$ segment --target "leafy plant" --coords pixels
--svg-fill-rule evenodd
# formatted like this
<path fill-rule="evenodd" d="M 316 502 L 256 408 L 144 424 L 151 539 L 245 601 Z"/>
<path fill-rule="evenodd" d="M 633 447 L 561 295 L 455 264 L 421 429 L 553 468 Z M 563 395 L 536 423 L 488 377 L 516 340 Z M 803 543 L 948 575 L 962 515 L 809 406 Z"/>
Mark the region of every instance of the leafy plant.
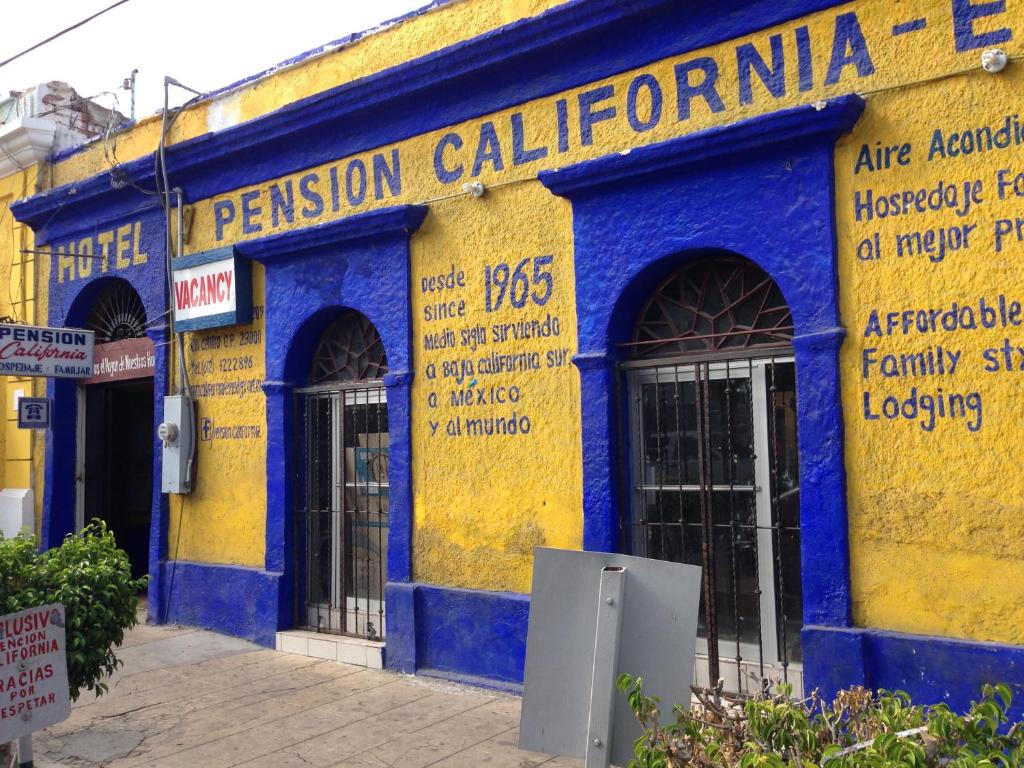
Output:
<path fill-rule="evenodd" d="M 642 729 L 628 768 L 682 768 L 692 766 L 737 768 L 859 768 L 949 766 L 957 768 L 992 766 L 1007 768 L 1024 765 L 1024 722 L 1007 727 L 1012 696 L 1008 685 L 984 686 L 981 699 L 973 703 L 967 715 L 958 715 L 943 704 L 931 706 L 913 705 L 906 692 L 870 691 L 858 686 L 839 692 L 833 701 L 822 700 L 815 691 L 805 700 L 793 700 L 789 686 L 780 686 L 774 694 L 765 689 L 755 696 L 741 700 L 723 695 L 721 682 L 714 688 L 694 688 L 694 701 L 689 706 L 675 705 L 671 724 L 660 724 L 660 700 L 643 692 L 644 679 L 624 674 L 617 681 Z"/>
<path fill-rule="evenodd" d="M 127 554 L 116 546 L 113 534 L 102 521 L 95 520 L 78 534 L 67 536 L 60 547 L 38 553 L 33 537 L 20 535 L 12 539 L 0 538 L 0 615 L 50 603 L 62 603 L 65 609 L 67 661 L 71 700 L 77 700 L 82 690 L 93 690 L 98 697 L 108 689 L 102 678 L 113 673 L 121 663 L 114 654 L 114 648 L 123 642 L 125 630 L 136 626 L 137 593 L 146 586 L 148 577 L 132 580 Z"/>

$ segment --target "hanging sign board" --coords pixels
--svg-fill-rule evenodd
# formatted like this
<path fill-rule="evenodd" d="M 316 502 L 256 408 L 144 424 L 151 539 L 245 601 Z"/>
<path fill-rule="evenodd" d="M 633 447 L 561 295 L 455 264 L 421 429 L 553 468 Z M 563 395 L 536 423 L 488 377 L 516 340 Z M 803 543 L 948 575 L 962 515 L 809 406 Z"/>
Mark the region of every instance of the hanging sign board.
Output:
<path fill-rule="evenodd" d="M 93 375 L 81 383 L 88 385 L 90 384 L 153 377 L 155 369 L 155 359 L 154 342 L 149 337 L 140 337 L 96 345 L 94 349 Z"/>
<path fill-rule="evenodd" d="M 81 329 L 38 327 L 13 324 L 0 324 L 0 375 L 70 378 L 85 378 L 92 375 L 94 344 L 94 332 Z"/>
<path fill-rule="evenodd" d="M 64 607 L 57 602 L 0 617 L 0 745 L 67 719 L 71 713 L 66 658 Z"/>
<path fill-rule="evenodd" d="M 175 329 L 181 331 L 190 331 L 252 322 L 251 279 L 250 262 L 236 256 L 233 245 L 176 259 L 172 263 L 174 293 L 172 297 Z"/>

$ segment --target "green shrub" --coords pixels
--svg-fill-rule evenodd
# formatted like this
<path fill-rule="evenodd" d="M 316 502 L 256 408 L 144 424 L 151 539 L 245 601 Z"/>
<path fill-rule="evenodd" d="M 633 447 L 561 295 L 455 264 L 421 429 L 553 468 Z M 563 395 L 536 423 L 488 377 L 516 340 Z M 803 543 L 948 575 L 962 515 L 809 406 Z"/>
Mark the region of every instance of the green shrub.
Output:
<path fill-rule="evenodd" d="M 929 706 L 913 705 L 905 692 L 870 691 L 857 687 L 839 692 L 831 703 L 820 699 L 816 692 L 804 700 L 794 700 L 784 685 L 774 696 L 766 692 L 743 700 L 723 696 L 721 687 L 694 690 L 696 700 L 689 706 L 674 706 L 674 722 L 664 727 L 659 722 L 659 700 L 643 692 L 643 679 L 622 674 L 618 681 L 644 733 L 634 742 L 634 757 L 628 768 L 678 768 L 700 766 L 731 768 L 860 768 L 946 766 L 958 768 L 993 766 L 1004 768 L 1024 765 L 1024 722 L 1007 728 L 1011 691 L 1007 685 L 985 686 L 980 701 L 973 703 L 967 715 L 959 716 L 943 704 Z"/>
<path fill-rule="evenodd" d="M 62 603 L 65 609 L 67 661 L 71 699 L 76 701 L 82 690 L 93 690 L 98 697 L 108 689 L 102 678 L 113 673 L 120 664 L 112 649 L 123 642 L 124 631 L 136 625 L 137 594 L 147 584 L 147 578 L 132 580 L 127 555 L 116 547 L 113 535 L 102 521 L 95 520 L 79 534 L 67 536 L 61 546 L 41 553 L 37 551 L 33 537 L 21 535 L 12 539 L 0 538 L 0 616 L 47 603 Z"/>

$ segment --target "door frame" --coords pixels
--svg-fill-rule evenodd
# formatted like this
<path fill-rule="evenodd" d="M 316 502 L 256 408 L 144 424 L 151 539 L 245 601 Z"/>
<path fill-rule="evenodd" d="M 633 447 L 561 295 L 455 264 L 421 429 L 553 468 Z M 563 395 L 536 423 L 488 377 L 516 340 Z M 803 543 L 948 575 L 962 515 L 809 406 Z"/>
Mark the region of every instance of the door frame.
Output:
<path fill-rule="evenodd" d="M 75 387 L 76 395 L 75 463 L 74 467 L 75 501 L 74 533 L 79 533 L 84 528 L 85 494 L 86 435 L 86 388 L 82 384 Z"/>
<path fill-rule="evenodd" d="M 299 479 L 303 494 L 297 509 L 300 527 L 295 538 L 296 546 L 302 548 L 295 559 L 296 575 L 296 621 L 304 617 L 303 627 L 322 631 L 320 619 L 325 612 L 328 617 L 328 631 L 376 640 L 386 640 L 385 562 L 380 563 L 382 574 L 379 597 L 371 597 L 367 584 L 365 623 L 373 613 L 379 615 L 381 625 L 377 633 L 369 635 L 359 631 L 359 604 L 361 596 L 357 594 L 352 597 L 342 594 L 347 582 L 348 564 L 345 560 L 345 551 L 352 548 L 350 542 L 346 543 L 347 516 L 351 510 L 345 509 L 346 488 L 358 488 L 358 478 L 350 483 L 345 475 L 344 410 L 349 404 L 388 404 L 387 390 L 383 380 L 335 381 L 293 389 L 297 420 L 298 455 L 302 457 Z M 311 493 L 310 474 L 310 401 L 329 399 L 331 426 L 331 556 L 330 596 L 327 603 L 308 601 L 309 581 L 311 577 L 308 517 L 310 513 L 308 502 Z M 355 613 L 355 632 L 349 631 L 349 617 Z M 387 542 L 386 533 L 382 541 Z M 386 514 L 390 520 L 390 510 Z"/>
<path fill-rule="evenodd" d="M 740 656 L 745 667 L 754 667 L 761 674 L 795 683 L 794 688 L 798 694 L 802 686 L 802 664 L 781 658 L 778 633 L 776 548 L 772 503 L 772 474 L 768 432 L 772 427 L 768 406 L 768 368 L 777 364 L 796 365 L 793 350 L 787 345 L 750 348 L 734 352 L 697 354 L 646 360 L 642 359 L 623 362 L 619 367 L 625 379 L 625 438 L 621 448 L 624 458 L 624 478 L 623 533 L 632 532 L 631 524 L 644 502 L 643 494 L 652 491 L 705 492 L 705 486 L 688 484 L 652 486 L 644 481 L 643 447 L 645 435 L 640 387 L 644 384 L 695 382 L 700 389 L 700 402 L 704 402 L 705 382 L 730 378 L 750 379 L 751 384 L 751 419 L 753 428 L 754 484 L 740 486 L 739 490 L 754 493 L 756 529 L 760 646 L 738 642 Z M 699 636 L 697 642 L 697 678 L 711 682 L 707 636 Z M 737 661 L 734 671 L 719 664 L 719 673 L 734 690 L 745 690 Z M 737 640 L 718 637 L 718 658 L 728 658 L 737 647 Z M 736 483 L 729 486 L 711 483 L 710 490 L 737 490 Z M 709 435 L 698 425 L 702 440 L 707 440 Z M 707 580 L 707 561 L 701 564 Z"/>

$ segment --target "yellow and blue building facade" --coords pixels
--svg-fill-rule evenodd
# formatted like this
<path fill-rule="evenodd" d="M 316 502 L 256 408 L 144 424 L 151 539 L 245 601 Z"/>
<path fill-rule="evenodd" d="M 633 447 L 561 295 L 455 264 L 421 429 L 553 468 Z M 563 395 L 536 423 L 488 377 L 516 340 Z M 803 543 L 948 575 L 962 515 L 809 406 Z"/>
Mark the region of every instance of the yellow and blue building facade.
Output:
<path fill-rule="evenodd" d="M 166 150 L 167 173 L 188 206 L 185 256 L 227 247 L 252 264 L 252 324 L 185 333 L 183 348 L 200 419 L 221 428 L 199 442 L 193 493 L 165 495 L 153 482 L 148 560 L 150 617 L 205 626 L 272 645 L 277 631 L 294 626 L 302 545 L 293 519 L 305 492 L 296 402 L 319 340 L 341 310 L 355 310 L 374 324 L 387 353 L 386 391 L 389 428 L 386 663 L 389 667 L 514 686 L 522 681 L 534 546 L 620 551 L 628 487 L 620 367 L 644 303 L 666 276 L 700 255 L 727 252 L 751 261 L 775 281 L 791 311 L 799 442 L 803 681 L 806 690 L 855 684 L 908 690 L 916 697 L 964 706 L 984 682 L 1007 681 L 1024 693 L 1024 510 L 1015 445 L 1024 413 L 1018 376 L 1024 368 L 1024 69 L 1020 61 L 1024 10 L 1008 0 L 732 0 L 720 3 L 596 0 L 467 0 L 438 5 L 200 100 L 177 117 Z M 117 136 L 116 155 L 98 143 L 52 158 L 52 188 L 10 206 L 50 257 L 40 276 L 39 306 L 49 326 L 83 326 L 97 296 L 115 280 L 129 283 L 143 303 L 154 354 L 153 477 L 160 473 L 156 434 L 163 396 L 182 386 L 167 316 L 166 227 L 153 168 L 161 124 L 152 118 Z M 47 547 L 75 528 L 78 397 L 73 381 L 51 381 L 55 425 L 45 439 L 40 531 Z M 982 52 L 998 48 L 1010 56 L 1005 71 L 982 70 Z"/>

